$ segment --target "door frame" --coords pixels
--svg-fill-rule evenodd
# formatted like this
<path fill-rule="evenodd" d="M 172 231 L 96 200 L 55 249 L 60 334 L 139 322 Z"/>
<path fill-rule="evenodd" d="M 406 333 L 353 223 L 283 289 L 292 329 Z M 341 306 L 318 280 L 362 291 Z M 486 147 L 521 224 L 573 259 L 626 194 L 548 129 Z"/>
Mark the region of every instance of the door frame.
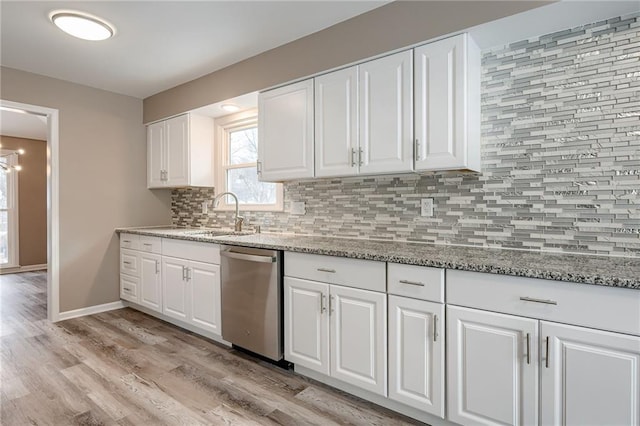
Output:
<path fill-rule="evenodd" d="M 0 108 L 17 110 L 32 114 L 46 117 L 47 121 L 47 248 L 47 316 L 50 321 L 55 322 L 59 320 L 60 311 L 59 298 L 60 255 L 59 226 L 59 110 L 52 108 L 0 99 Z"/>

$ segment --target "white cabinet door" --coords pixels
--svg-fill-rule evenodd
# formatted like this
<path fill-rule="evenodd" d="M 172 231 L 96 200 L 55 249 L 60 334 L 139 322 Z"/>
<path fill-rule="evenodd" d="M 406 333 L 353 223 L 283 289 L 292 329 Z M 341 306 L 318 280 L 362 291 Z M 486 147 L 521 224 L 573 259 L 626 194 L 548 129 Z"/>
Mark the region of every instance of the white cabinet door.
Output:
<path fill-rule="evenodd" d="M 185 321 L 189 319 L 188 310 L 189 303 L 188 298 L 189 293 L 188 289 L 187 270 L 189 262 L 185 260 L 163 256 L 162 261 L 163 293 L 162 297 L 163 305 L 163 313 L 168 316 Z"/>
<path fill-rule="evenodd" d="M 330 364 L 331 376 L 342 381 L 383 396 L 387 396 L 387 365 L 386 294 L 332 285 L 330 289 L 330 325 L 331 357 Z"/>
<path fill-rule="evenodd" d="M 358 173 L 358 144 L 357 83 L 358 75 L 356 66 L 316 77 L 314 81 L 315 93 L 315 177 L 344 176 L 354 175 Z"/>
<path fill-rule="evenodd" d="M 189 185 L 189 114 L 184 114 L 165 121 L 166 165 L 166 185 L 169 186 Z"/>
<path fill-rule="evenodd" d="M 472 41 L 466 33 L 422 46 L 415 49 L 415 96 L 416 170 L 435 170 L 466 169 L 479 170 L 480 157 L 479 98 L 480 60 Z"/>
<path fill-rule="evenodd" d="M 536 425 L 538 421 L 538 350 L 538 321 L 531 319 L 471 309 L 447 306 L 448 419 L 459 424 L 506 425 Z"/>
<path fill-rule="evenodd" d="M 298 365 L 317 371 L 326 375 L 330 375 L 329 362 L 329 316 L 327 310 L 330 285 L 296 278 L 284 277 L 284 289 L 285 359 Z"/>
<path fill-rule="evenodd" d="M 360 170 L 361 174 L 404 172 L 413 171 L 413 78 L 412 51 L 405 51 L 359 65 L 359 138 L 362 154 Z"/>
<path fill-rule="evenodd" d="M 191 291 L 190 297 L 191 305 L 189 311 L 190 315 L 189 319 L 192 324 L 216 334 L 221 335 L 221 310 L 220 287 L 220 266 L 218 265 L 191 261 L 188 274 L 187 273 Z"/>
<path fill-rule="evenodd" d="M 165 128 L 164 121 L 152 124 L 147 127 L 147 188 L 159 188 L 165 186 L 164 175 L 164 171 L 166 166 L 164 148 Z"/>
<path fill-rule="evenodd" d="M 640 337 L 601 331 L 547 322 L 542 321 L 541 326 L 541 349 L 543 353 L 541 360 L 541 380 L 542 412 L 541 425 L 640 425 Z M 547 360 L 547 337 L 549 347 Z"/>
<path fill-rule="evenodd" d="M 313 79 L 304 81 L 259 94 L 258 101 L 259 105 L 258 120 L 259 131 L 258 158 L 258 168 L 260 181 L 279 181 L 303 178 L 309 178 L 314 176 L 314 155 L 313 138 L 314 134 L 313 111 Z"/>
<path fill-rule="evenodd" d="M 161 266 L 162 259 L 160 255 L 142 252 L 140 252 L 140 299 L 139 303 L 155 311 L 162 312 L 162 291 Z"/>
<path fill-rule="evenodd" d="M 440 417 L 444 418 L 444 388 L 445 369 L 444 356 L 445 341 L 444 324 L 444 305 L 408 298 L 389 295 L 389 398 Z"/>

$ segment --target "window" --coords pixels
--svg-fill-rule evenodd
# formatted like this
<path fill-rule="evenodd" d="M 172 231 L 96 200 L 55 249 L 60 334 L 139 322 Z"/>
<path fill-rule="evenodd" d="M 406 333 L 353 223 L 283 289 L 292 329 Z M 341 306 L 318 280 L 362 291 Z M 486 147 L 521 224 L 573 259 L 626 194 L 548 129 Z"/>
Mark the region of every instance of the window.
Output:
<path fill-rule="evenodd" d="M 283 189 L 281 184 L 259 182 L 256 171 L 259 138 L 257 124 L 257 111 L 253 110 L 215 119 L 216 127 L 217 155 L 216 166 L 217 170 L 216 193 L 228 191 L 237 195 L 241 210 L 283 210 Z M 232 197 L 225 197 L 220 201 L 219 209 L 235 209 L 235 203 Z"/>
<path fill-rule="evenodd" d="M 5 150 L 0 150 L 0 163 L 5 167 L 0 167 L 0 267 L 13 267 L 18 266 L 18 258 L 17 243 L 18 245 L 17 206 L 18 184 L 17 173 L 15 170 L 11 170 L 11 166 L 17 165 L 17 152 Z"/>

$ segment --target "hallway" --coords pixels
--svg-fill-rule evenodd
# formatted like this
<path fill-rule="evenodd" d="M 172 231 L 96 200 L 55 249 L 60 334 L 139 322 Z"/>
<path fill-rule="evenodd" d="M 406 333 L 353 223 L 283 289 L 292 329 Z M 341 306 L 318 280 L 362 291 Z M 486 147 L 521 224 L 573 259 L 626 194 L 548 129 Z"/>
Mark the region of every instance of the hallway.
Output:
<path fill-rule="evenodd" d="M 364 425 L 392 425 L 417 424 L 410 419 L 249 357 L 139 312 L 127 308 L 51 324 L 46 319 L 46 273 L 24 273 L 0 276 L 0 380 L 1 424 L 6 426 L 39 425 L 189 425 L 207 424 L 264 425 L 330 425 L 341 424 Z"/>

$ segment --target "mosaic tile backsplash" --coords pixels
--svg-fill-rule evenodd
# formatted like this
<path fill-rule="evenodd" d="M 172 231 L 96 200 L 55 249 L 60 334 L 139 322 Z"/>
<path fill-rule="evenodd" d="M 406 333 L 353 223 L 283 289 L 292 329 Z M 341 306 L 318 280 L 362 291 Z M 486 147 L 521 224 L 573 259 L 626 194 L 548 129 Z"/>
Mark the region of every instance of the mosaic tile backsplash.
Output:
<path fill-rule="evenodd" d="M 265 231 L 509 248 L 640 257 L 640 13 L 591 24 L 484 51 L 482 62 L 482 174 L 455 173 L 327 179 L 285 183 L 285 212 L 243 212 L 250 225 L 258 224 Z M 186 188 L 172 191 L 173 223 L 180 226 L 232 226 L 232 213 L 201 213 L 201 203 L 214 197 L 214 189 Z M 420 198 L 434 198 L 434 217 L 420 218 Z M 306 215 L 288 214 L 291 201 L 305 201 Z"/>

